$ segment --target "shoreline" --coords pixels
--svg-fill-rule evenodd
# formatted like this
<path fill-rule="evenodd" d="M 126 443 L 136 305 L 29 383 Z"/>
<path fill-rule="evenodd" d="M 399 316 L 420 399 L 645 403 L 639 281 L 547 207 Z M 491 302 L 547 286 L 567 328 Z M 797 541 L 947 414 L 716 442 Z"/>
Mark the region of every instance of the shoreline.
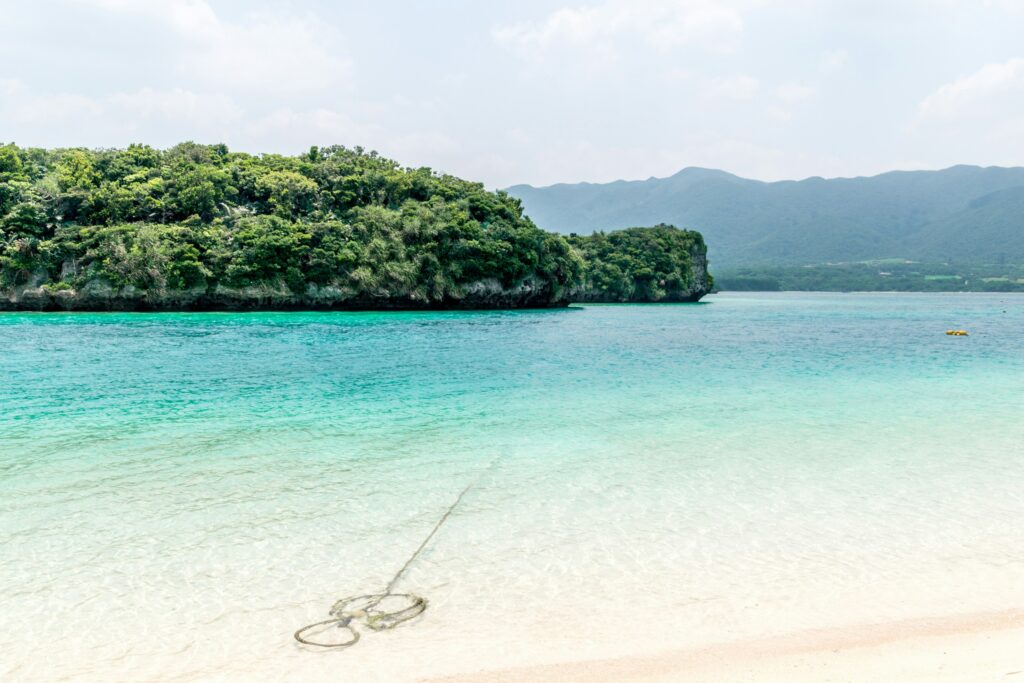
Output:
<path fill-rule="evenodd" d="M 821 629 L 646 655 L 630 655 L 605 659 L 533 665 L 507 669 L 475 671 L 451 676 L 423 679 L 432 683 L 525 683 L 556 680 L 573 682 L 618 680 L 639 681 L 855 681 L 859 680 L 952 681 L 1024 680 L 1024 608 L 1001 611 L 904 620 L 885 623 Z"/>
<path fill-rule="evenodd" d="M 51 293 L 40 288 L 20 291 L 0 291 L 0 312 L 26 312 L 59 313 L 67 312 L 174 313 L 226 312 L 233 313 L 264 312 L 436 312 L 459 311 L 550 310 L 564 309 L 573 305 L 602 304 L 698 304 L 709 292 L 701 289 L 685 295 L 667 297 L 657 300 L 633 300 L 623 301 L 580 293 L 555 296 L 542 290 L 535 294 L 521 288 L 481 296 L 474 292 L 462 298 L 448 298 L 441 300 L 419 300 L 407 296 L 385 297 L 314 297 L 269 290 L 261 290 L 242 295 L 217 293 L 174 292 L 168 295 L 152 297 L 142 291 L 135 296 L 117 295 L 94 297 L 69 290 Z"/>

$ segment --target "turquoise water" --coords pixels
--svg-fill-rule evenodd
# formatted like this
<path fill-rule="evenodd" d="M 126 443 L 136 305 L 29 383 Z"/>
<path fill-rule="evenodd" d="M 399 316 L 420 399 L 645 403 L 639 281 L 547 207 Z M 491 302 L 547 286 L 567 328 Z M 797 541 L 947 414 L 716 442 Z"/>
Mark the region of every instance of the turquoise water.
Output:
<path fill-rule="evenodd" d="M 367 680 L 393 680 L 516 664 L 644 652 L 824 627 L 1024 606 L 1024 486 L 1024 298 L 1012 295 L 722 294 L 700 305 L 590 306 L 554 311 L 456 313 L 0 314 L 0 586 L 0 676 L 5 680 L 318 680 L 345 666 Z M 346 653 L 310 653 L 293 645 L 291 631 L 322 616 L 336 597 L 382 588 L 462 488 L 479 475 L 476 487 L 401 585 L 432 600 L 421 622 L 387 634 L 370 634 Z M 946 337 L 953 326 L 971 330 L 968 338 Z"/>

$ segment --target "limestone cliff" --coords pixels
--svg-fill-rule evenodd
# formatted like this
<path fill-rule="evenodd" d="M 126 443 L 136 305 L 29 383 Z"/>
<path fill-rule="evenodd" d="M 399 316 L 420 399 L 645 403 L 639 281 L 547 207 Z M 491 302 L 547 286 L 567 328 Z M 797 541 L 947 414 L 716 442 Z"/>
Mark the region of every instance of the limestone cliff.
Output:
<path fill-rule="evenodd" d="M 549 308 L 569 306 L 569 289 L 553 287 L 549 282 L 526 279 L 513 287 L 504 287 L 495 279 L 486 279 L 471 283 L 457 292 L 434 301 L 412 294 L 374 296 L 340 287 L 311 285 L 301 294 L 296 294 L 282 284 L 233 288 L 221 286 L 183 290 L 146 291 L 130 286 L 116 288 L 103 281 L 91 281 L 80 289 L 39 286 L 23 286 L 0 293 L 0 311 L 242 311 L 265 310 L 415 310 Z"/>

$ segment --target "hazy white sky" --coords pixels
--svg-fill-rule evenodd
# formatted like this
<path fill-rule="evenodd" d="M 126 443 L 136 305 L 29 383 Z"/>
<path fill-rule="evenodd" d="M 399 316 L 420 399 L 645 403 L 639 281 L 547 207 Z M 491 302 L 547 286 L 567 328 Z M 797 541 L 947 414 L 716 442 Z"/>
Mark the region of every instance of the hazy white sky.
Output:
<path fill-rule="evenodd" d="M 473 0 L 291 0 L 0 0 L 0 139 L 35 146 L 120 146 L 137 141 L 164 147 L 185 139 L 226 143 L 234 149 L 296 153 L 314 144 L 364 145 L 411 165 L 426 165 L 496 186 L 663 176 L 694 164 L 764 179 L 869 174 L 896 168 L 939 168 L 957 163 L 1024 165 L 1024 0 L 519 0 L 504 2 Z"/>

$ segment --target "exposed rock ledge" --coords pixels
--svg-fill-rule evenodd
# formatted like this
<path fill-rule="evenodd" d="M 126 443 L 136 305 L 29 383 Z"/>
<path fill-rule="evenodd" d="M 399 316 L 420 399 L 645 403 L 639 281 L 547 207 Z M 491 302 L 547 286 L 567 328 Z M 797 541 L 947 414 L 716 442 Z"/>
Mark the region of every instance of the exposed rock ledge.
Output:
<path fill-rule="evenodd" d="M 276 287 L 267 285 L 238 288 L 220 286 L 179 291 L 145 291 L 130 286 L 117 288 L 103 281 L 92 281 L 80 289 L 57 290 L 41 286 L 27 286 L 5 291 L 0 296 L 0 311 L 236 311 L 259 310 L 416 310 L 554 308 L 569 306 L 568 292 L 554 288 L 550 283 L 528 279 L 511 288 L 503 287 L 497 280 L 487 279 L 474 282 L 464 287 L 461 296 L 449 296 L 441 300 L 430 300 L 413 294 L 370 296 L 339 287 L 310 285 L 305 293 L 297 295 L 283 285 Z"/>
<path fill-rule="evenodd" d="M 665 294 L 656 299 L 635 294 L 625 297 L 613 297 L 586 284 L 572 289 L 553 286 L 550 282 L 528 278 L 513 287 L 505 287 L 495 279 L 480 280 L 464 286 L 459 296 L 448 296 L 441 300 L 429 300 L 414 293 L 391 295 L 383 292 L 377 296 L 357 293 L 344 287 L 309 285 L 305 293 L 298 295 L 282 284 L 232 288 L 221 286 L 188 290 L 146 291 L 130 286 L 118 288 L 99 280 L 91 281 L 80 289 L 59 289 L 37 284 L 42 278 L 35 278 L 33 284 L 0 292 L 0 311 L 232 311 L 277 310 L 412 310 L 554 308 L 566 307 L 571 303 L 671 303 L 696 302 L 711 291 L 711 279 L 707 271 L 706 249 L 700 243 L 690 252 L 691 284 L 688 288 L 663 290 Z"/>

